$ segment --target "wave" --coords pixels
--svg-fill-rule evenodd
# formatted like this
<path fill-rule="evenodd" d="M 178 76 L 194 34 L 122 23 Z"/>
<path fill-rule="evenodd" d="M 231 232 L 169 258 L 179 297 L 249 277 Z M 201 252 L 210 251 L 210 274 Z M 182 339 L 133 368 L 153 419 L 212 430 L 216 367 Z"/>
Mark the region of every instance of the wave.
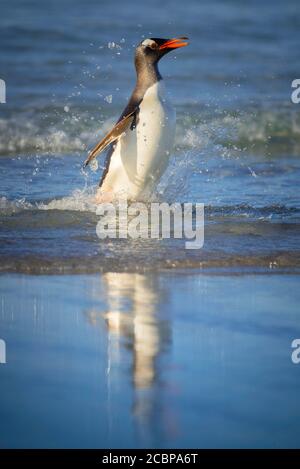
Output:
<path fill-rule="evenodd" d="M 57 154 L 81 154 L 87 151 L 110 127 L 116 118 L 110 117 L 99 117 L 94 109 L 88 112 L 79 108 L 73 109 L 65 106 L 55 109 L 40 110 L 33 115 L 21 114 L 17 117 L 13 116 L 0 119 L 0 155 Z M 208 115 L 200 112 L 183 116 L 179 113 L 175 146 L 175 150 L 203 148 L 212 143 L 235 149 L 253 148 L 254 144 L 285 144 L 294 147 L 297 151 L 300 147 L 300 115 L 290 108 L 283 108 L 275 110 L 249 110 L 248 114 L 244 113 L 237 115 L 230 113 L 223 114 L 218 111 Z"/>
<path fill-rule="evenodd" d="M 72 192 L 72 194 L 68 196 L 60 198 L 55 198 L 51 200 L 35 202 L 31 202 L 23 198 L 12 200 L 5 197 L 0 197 L 0 215 L 4 216 L 14 214 L 23 211 L 44 211 L 53 210 L 68 211 L 91 212 L 95 213 L 97 206 L 93 201 L 95 188 L 90 187 L 89 189 L 78 189 Z"/>
<path fill-rule="evenodd" d="M 23 198 L 11 200 L 5 197 L 0 197 L 0 215 L 5 216 L 17 213 L 23 211 L 49 211 L 53 210 L 64 211 L 87 212 L 96 213 L 97 206 L 94 202 L 94 198 L 95 186 L 83 189 L 77 189 L 67 196 L 53 199 L 36 202 L 31 202 Z M 279 216 L 281 220 L 287 217 L 291 217 L 300 216 L 300 208 L 281 204 L 276 204 L 265 206 L 255 206 L 244 203 L 243 204 L 227 205 L 205 205 L 205 215 L 209 217 L 226 217 L 230 216 L 235 217 L 240 217 L 255 218 L 259 220 L 266 219 Z M 153 201 L 159 201 L 159 199 L 153 197 Z M 151 202 L 147 202 L 149 205 Z"/>
<path fill-rule="evenodd" d="M 300 151 L 300 114 L 293 108 L 283 108 L 275 110 L 265 109 L 254 110 L 249 108 L 249 112 L 241 112 L 238 114 L 229 113 L 224 115 L 218 116 L 219 112 L 212 116 L 206 118 L 201 115 L 199 117 L 193 116 L 185 117 L 179 121 L 176 144 L 186 148 L 200 148 L 212 143 L 234 150 L 254 150 L 256 146 L 260 149 L 262 144 L 270 148 L 275 145 L 285 145 L 292 148 L 296 151 Z"/>
<path fill-rule="evenodd" d="M 0 155 L 37 154 L 61 154 L 75 152 L 82 152 L 87 150 L 86 143 L 87 139 L 91 137 L 83 129 L 75 133 L 60 129 L 58 125 L 45 128 L 33 120 L 29 122 L 25 119 L 21 118 L 16 120 L 12 118 L 10 119 L 0 119 L 0 131 L 2 135 L 0 143 Z"/>

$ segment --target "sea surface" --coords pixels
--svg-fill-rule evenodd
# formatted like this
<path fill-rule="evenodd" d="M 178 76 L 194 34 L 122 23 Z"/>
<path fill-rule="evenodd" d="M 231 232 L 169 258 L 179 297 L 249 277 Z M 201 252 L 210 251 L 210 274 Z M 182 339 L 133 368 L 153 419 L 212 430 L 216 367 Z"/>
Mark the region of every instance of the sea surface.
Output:
<path fill-rule="evenodd" d="M 1 291 L 0 336 L 7 344 L 7 365 L 0 365 L 0 447 L 151 447 L 245 447 L 299 447 L 297 394 L 300 384 L 300 367 L 291 363 L 291 341 L 300 335 L 299 301 L 300 233 L 300 105 L 291 102 L 292 80 L 299 78 L 300 21 L 298 0 L 209 1 L 121 2 L 66 0 L 42 2 L 31 0 L 1 1 L 0 27 L 0 78 L 6 81 L 6 104 L 0 104 L 0 285 Z M 177 114 L 176 139 L 169 166 L 150 200 L 205 204 L 204 248 L 187 251 L 184 239 L 98 239 L 95 228 L 99 220 L 93 198 L 102 171 L 104 158 L 98 157 L 99 169 L 81 168 L 88 151 L 105 133 L 123 111 L 135 83 L 133 59 L 135 44 L 148 37 L 189 36 L 190 46 L 167 55 L 159 65 Z"/>

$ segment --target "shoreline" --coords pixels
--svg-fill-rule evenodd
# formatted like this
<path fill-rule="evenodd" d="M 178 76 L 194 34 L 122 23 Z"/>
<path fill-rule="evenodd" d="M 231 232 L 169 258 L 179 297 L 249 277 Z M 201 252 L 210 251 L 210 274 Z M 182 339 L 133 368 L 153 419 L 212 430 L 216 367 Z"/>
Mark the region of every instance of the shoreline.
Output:
<path fill-rule="evenodd" d="M 93 263 L 80 265 L 81 259 L 69 259 L 64 263 L 60 258 L 60 265 L 57 265 L 57 261 L 53 259 L 35 259 L 29 264 L 26 263 L 26 259 L 11 261 L 1 260 L 0 271 L 0 276 L 8 274 L 41 275 L 90 275 L 112 273 L 152 274 L 169 273 L 193 273 L 199 275 L 300 275 L 300 264 L 297 259 L 292 263 L 284 263 L 280 264 L 276 258 L 259 258 L 261 265 L 254 261 L 258 260 L 253 255 L 247 259 L 248 262 L 242 263 L 239 255 L 239 262 L 232 262 L 232 260 L 212 260 L 199 262 L 199 261 L 182 262 L 174 260 L 159 265 L 155 264 L 146 267 L 134 266 L 118 266 L 116 262 L 111 265 L 101 265 L 103 259 L 96 259 Z M 33 262 L 39 265 L 31 264 Z"/>

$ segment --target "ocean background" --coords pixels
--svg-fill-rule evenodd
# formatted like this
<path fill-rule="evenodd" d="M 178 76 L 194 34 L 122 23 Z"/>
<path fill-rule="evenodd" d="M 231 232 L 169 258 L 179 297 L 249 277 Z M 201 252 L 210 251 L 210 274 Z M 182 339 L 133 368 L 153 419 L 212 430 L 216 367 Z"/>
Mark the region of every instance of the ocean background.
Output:
<path fill-rule="evenodd" d="M 6 81 L 6 104 L 0 104 L 0 288 L 1 292 L 0 336 L 7 344 L 7 365 L 0 365 L 0 447 L 299 447 L 299 368 L 291 360 L 291 341 L 299 336 L 300 132 L 300 104 L 291 103 L 292 81 L 299 77 L 300 19 L 297 0 L 241 2 L 237 0 L 141 2 L 62 0 L 58 1 L 2 0 L 0 24 L 0 78 Z M 98 158 L 99 170 L 81 169 L 88 151 L 119 117 L 136 82 L 133 61 L 135 44 L 150 37 L 189 36 L 190 46 L 167 55 L 159 65 L 171 99 L 177 111 L 176 141 L 169 166 L 152 197 L 157 201 L 205 203 L 205 242 L 201 250 L 186 250 L 184 240 L 99 240 L 96 234 L 97 217 L 92 198 L 101 175 L 103 156 Z"/>

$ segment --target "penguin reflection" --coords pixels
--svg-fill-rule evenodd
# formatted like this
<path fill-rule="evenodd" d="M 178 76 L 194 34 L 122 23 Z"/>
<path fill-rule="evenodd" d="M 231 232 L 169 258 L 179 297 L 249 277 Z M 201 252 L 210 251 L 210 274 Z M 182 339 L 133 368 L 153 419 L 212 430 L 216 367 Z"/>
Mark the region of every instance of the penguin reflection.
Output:
<path fill-rule="evenodd" d="M 104 317 L 109 336 L 108 347 L 108 375 L 111 371 L 111 368 L 121 363 L 122 353 L 119 348 L 122 343 L 132 354 L 132 365 L 131 372 L 133 387 L 135 391 L 134 408 L 134 414 L 141 419 L 149 421 L 150 414 L 157 414 L 161 405 L 161 393 L 159 389 L 160 379 L 160 355 L 169 347 L 171 334 L 169 321 L 161 318 L 157 315 L 158 305 L 163 301 L 164 293 L 160 288 L 156 278 L 148 275 L 125 273 L 108 273 L 103 275 L 103 282 L 101 295 L 108 307 L 106 311 L 89 311 L 86 316 L 93 325 L 103 322 Z"/>

